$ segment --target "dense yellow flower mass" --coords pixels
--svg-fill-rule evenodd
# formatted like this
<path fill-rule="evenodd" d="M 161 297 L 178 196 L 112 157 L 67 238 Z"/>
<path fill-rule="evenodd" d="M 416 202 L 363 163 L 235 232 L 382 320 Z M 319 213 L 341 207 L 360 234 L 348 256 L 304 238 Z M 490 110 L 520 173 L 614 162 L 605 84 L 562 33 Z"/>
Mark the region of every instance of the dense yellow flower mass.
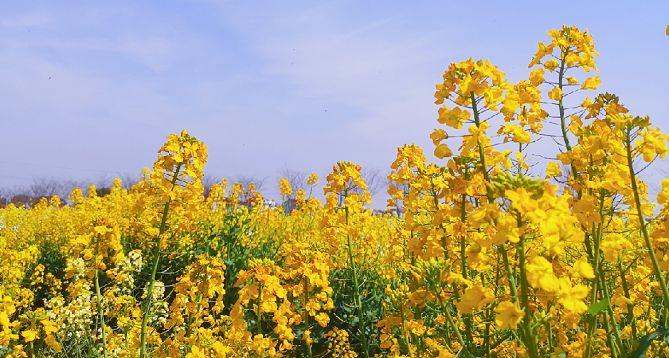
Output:
<path fill-rule="evenodd" d="M 388 176 L 388 211 L 381 213 L 370 210 L 371 195 L 359 164 L 338 161 L 325 180 L 322 200 L 313 192 L 320 179 L 312 173 L 302 183 L 283 178 L 277 183 L 284 205 L 267 205 L 254 184 L 221 182 L 206 190 L 202 180 L 208 153 L 205 144 L 185 131 L 168 136 L 152 169 L 145 169 L 140 182 L 127 190 L 118 179 L 104 195 L 94 187 L 74 190 L 67 199 L 43 198 L 32 207 L 6 206 L 0 212 L 0 356 L 205 357 L 614 357 L 667 356 L 669 332 L 669 179 L 663 181 L 655 201 L 639 174 L 652 162 L 669 154 L 669 136 L 652 126 L 649 117 L 632 115 L 615 94 L 591 92 L 599 87 L 594 39 L 588 32 L 568 26 L 548 32 L 549 42 L 539 44 L 525 79 L 513 82 L 491 61 L 470 59 L 449 65 L 436 87 L 436 128 L 429 135 L 436 160 L 432 161 L 418 145 L 399 146 Z M 552 148 L 551 157 L 532 155 L 537 147 Z"/>

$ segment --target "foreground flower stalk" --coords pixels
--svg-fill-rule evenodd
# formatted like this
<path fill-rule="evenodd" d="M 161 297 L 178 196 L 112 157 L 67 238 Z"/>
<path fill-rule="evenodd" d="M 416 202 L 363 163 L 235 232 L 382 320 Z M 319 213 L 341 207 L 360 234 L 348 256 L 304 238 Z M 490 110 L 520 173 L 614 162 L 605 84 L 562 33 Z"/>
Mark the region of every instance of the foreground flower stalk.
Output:
<path fill-rule="evenodd" d="M 140 338 L 140 358 L 146 357 L 146 332 L 152 304 L 153 292 L 157 273 L 160 261 L 161 252 L 160 243 L 157 242 L 153 251 L 154 261 L 152 267 L 151 274 L 148 283 L 145 300 L 143 305 Z M 168 200 L 164 205 L 162 211 L 158 234 L 159 239 L 165 233 L 169 211 L 170 202 Z M 176 184 L 181 166 L 177 166 L 170 182 L 171 190 Z"/>

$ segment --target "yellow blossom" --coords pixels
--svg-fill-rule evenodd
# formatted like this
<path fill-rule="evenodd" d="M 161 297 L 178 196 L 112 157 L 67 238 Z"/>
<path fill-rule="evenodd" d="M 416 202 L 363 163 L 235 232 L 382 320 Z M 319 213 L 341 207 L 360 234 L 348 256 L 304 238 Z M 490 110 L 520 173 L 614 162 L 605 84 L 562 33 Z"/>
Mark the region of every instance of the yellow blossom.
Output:
<path fill-rule="evenodd" d="M 497 326 L 501 329 L 510 328 L 515 329 L 522 319 L 524 317 L 525 313 L 521 310 L 513 303 L 509 301 L 505 301 L 500 303 L 499 303 L 495 309 L 496 314 L 495 319 Z"/>

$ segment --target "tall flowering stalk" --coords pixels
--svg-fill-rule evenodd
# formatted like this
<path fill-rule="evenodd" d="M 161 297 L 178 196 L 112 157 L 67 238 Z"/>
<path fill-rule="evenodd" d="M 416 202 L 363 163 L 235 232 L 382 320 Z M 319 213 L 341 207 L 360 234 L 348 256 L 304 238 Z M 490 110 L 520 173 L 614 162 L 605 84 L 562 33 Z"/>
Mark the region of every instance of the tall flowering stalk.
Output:
<path fill-rule="evenodd" d="M 358 328 L 360 332 L 360 338 L 364 356 L 369 358 L 370 354 L 368 337 L 366 332 L 367 324 L 365 317 L 365 310 L 363 306 L 360 292 L 359 267 L 355 255 L 354 239 L 359 239 L 359 229 L 356 224 L 360 224 L 367 211 L 364 205 L 370 201 L 370 195 L 367 190 L 367 186 L 361 174 L 361 167 L 351 162 L 338 162 L 326 179 L 327 183 L 324 189 L 326 197 L 326 209 L 329 215 L 324 217 L 324 229 L 330 231 L 335 235 L 341 231 L 346 239 L 346 250 L 353 288 L 354 305 L 358 314 Z"/>
<path fill-rule="evenodd" d="M 207 159 L 207 150 L 205 145 L 190 135 L 184 129 L 179 136 L 174 134 L 168 136 L 166 143 L 159 150 L 157 160 L 154 164 L 151 176 L 150 188 L 157 197 L 159 201 L 163 203 L 156 240 L 153 244 L 152 253 L 154 260 L 142 307 L 142 316 L 140 336 L 140 358 L 146 357 L 146 341 L 147 327 L 151 310 L 156 276 L 160 261 L 162 249 L 168 246 L 165 234 L 168 228 L 168 219 L 171 203 L 176 199 L 185 195 L 202 195 L 202 179 L 204 166 Z"/>
<path fill-rule="evenodd" d="M 120 233 L 117 227 L 106 225 L 103 219 L 102 222 L 95 226 L 93 238 L 95 250 L 94 254 L 95 260 L 95 271 L 94 275 L 97 312 L 100 325 L 102 350 L 103 357 L 107 358 L 108 352 L 106 336 L 107 327 L 105 323 L 105 313 L 104 300 L 101 292 L 100 283 L 100 271 L 107 269 L 103 259 L 111 253 L 114 261 L 120 261 L 123 257 L 120 237 Z"/>
<path fill-rule="evenodd" d="M 638 224 L 652 265 L 653 271 L 661 289 L 663 301 L 663 315 L 666 322 L 659 323 L 664 326 L 669 318 L 669 290 L 667 286 L 665 274 L 660 265 L 650 237 L 647 223 L 642 205 L 637 173 L 634 164 L 635 155 L 641 154 L 644 161 L 649 162 L 659 157 L 665 157 L 669 152 L 665 144 L 669 137 L 655 128 L 650 127 L 650 120 L 646 117 L 633 117 L 629 115 L 618 115 L 610 119 L 614 124 L 622 132 L 629 176 L 634 202 L 634 207 L 638 220 Z"/>

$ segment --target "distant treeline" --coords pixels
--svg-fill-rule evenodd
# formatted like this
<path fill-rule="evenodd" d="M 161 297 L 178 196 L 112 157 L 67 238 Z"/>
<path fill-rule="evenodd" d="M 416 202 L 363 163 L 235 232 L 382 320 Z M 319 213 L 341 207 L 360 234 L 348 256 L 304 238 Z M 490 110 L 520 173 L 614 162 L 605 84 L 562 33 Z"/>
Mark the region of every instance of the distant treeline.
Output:
<path fill-rule="evenodd" d="M 91 185 L 94 185 L 98 196 L 103 196 L 108 194 L 115 178 L 99 178 L 95 180 L 72 180 L 56 178 L 42 178 L 34 178 L 31 183 L 12 187 L 0 187 L 0 207 L 4 207 L 11 203 L 17 206 L 32 207 L 43 198 L 50 198 L 56 195 L 66 202 L 70 193 L 76 188 L 80 188 L 85 194 Z M 245 188 L 252 182 L 255 186 L 256 190 L 264 196 L 272 191 L 267 189 L 280 178 L 286 178 L 294 189 L 304 189 L 308 173 L 289 169 L 283 169 L 278 174 L 275 182 L 273 183 L 267 178 L 262 178 L 247 176 L 239 176 L 229 181 L 229 183 L 240 183 Z M 379 193 L 384 193 L 387 186 L 386 173 L 378 169 L 363 169 L 363 176 L 368 186 L 368 191 L 374 196 Z M 223 177 L 212 175 L 206 175 L 202 178 L 205 189 L 205 196 L 213 184 L 221 181 Z M 125 175 L 120 177 L 123 187 L 129 189 L 140 180 L 139 176 Z"/>
<path fill-rule="evenodd" d="M 93 184 L 96 188 L 96 192 L 100 197 L 109 193 L 113 179 L 100 179 L 93 181 L 80 181 L 52 178 L 36 178 L 29 184 L 8 188 L 0 188 L 0 208 L 12 203 L 18 206 L 32 207 L 43 198 L 52 198 L 55 194 L 66 202 L 70 193 L 76 188 L 81 188 L 84 192 Z M 121 178 L 123 186 L 128 188 L 137 183 L 138 178 L 130 176 L 126 176 Z"/>

